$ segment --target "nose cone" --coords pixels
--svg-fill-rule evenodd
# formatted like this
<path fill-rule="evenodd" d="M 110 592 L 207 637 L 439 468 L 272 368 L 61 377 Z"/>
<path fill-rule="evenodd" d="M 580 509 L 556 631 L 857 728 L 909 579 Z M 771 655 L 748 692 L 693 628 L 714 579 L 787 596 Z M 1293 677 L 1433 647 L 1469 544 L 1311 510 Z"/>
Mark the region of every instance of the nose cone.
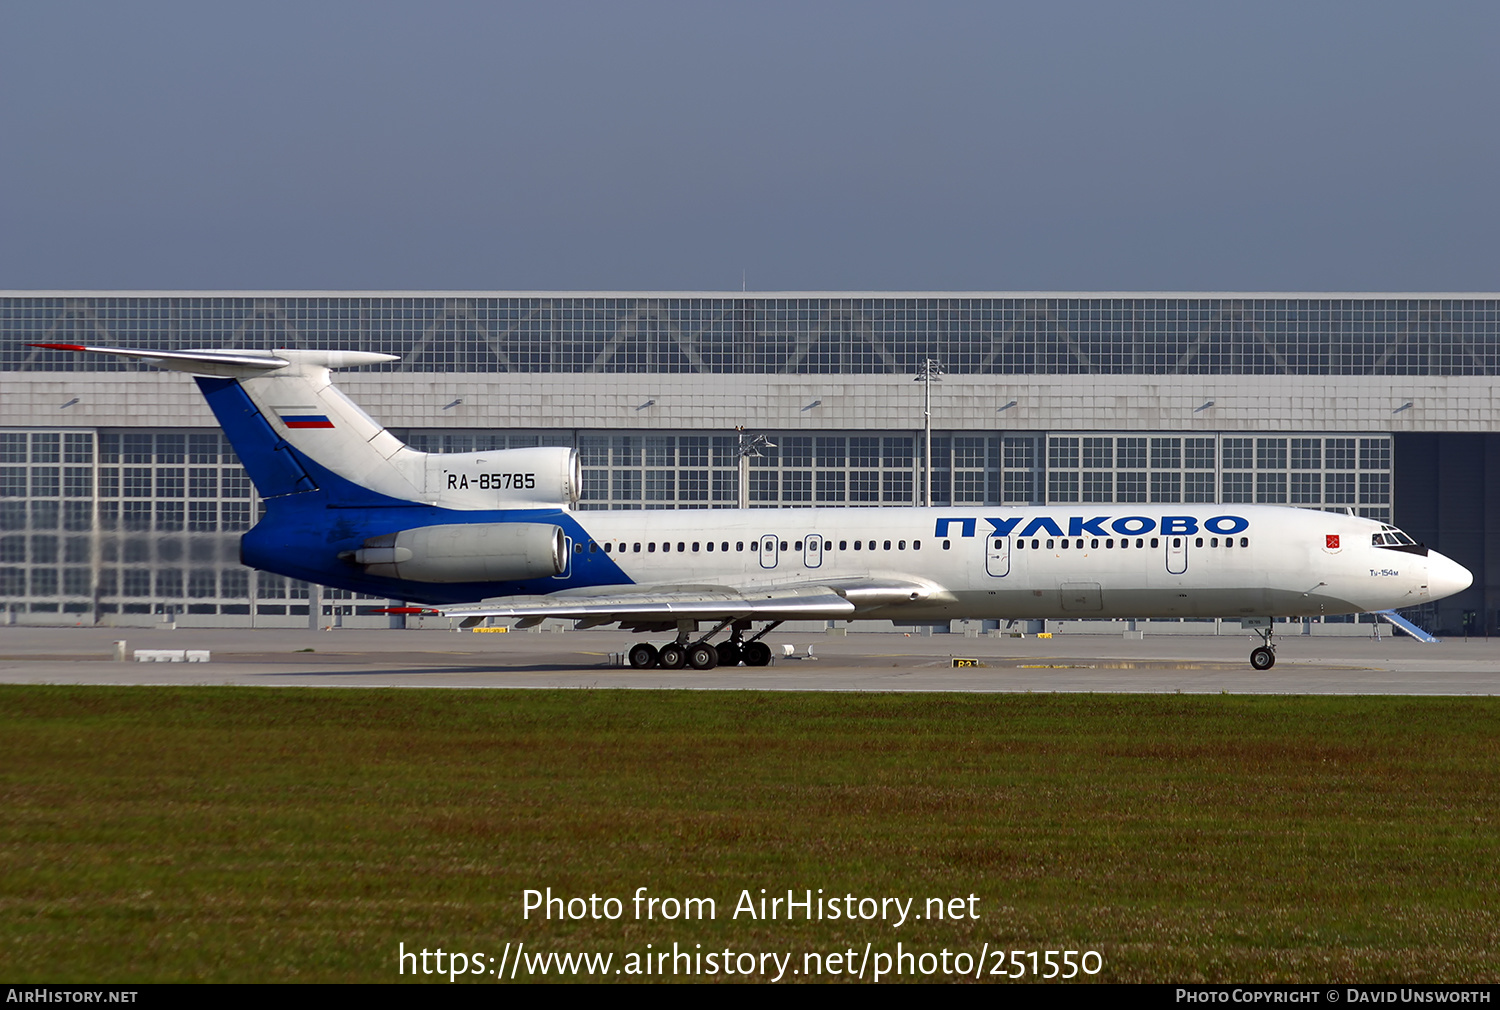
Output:
<path fill-rule="evenodd" d="M 1469 588 L 1473 581 L 1473 575 L 1468 569 L 1449 558 L 1436 552 L 1430 552 L 1428 558 L 1428 589 L 1429 597 L 1434 600 L 1450 596 Z"/>

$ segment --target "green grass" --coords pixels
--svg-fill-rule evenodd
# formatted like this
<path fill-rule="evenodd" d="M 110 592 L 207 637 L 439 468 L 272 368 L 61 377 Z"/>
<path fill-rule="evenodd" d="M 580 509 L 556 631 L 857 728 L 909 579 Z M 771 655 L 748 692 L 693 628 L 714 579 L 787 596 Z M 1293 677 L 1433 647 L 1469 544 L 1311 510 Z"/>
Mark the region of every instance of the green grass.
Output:
<path fill-rule="evenodd" d="M 0 692 L 0 978 L 33 981 L 396 981 L 396 946 L 498 953 L 509 940 L 541 950 L 643 951 L 645 944 L 779 951 L 883 950 L 1090 949 L 1103 952 L 1102 981 L 1475 981 L 1500 979 L 1500 834 L 1500 701 L 1489 699 L 1071 695 L 926 695 L 1 687 Z M 981 897 L 979 921 L 758 922 L 729 918 L 741 888 L 880 897 Z M 551 887 L 559 895 L 714 897 L 720 913 L 712 922 L 653 922 L 621 921 L 524 921 L 522 890 Z"/>

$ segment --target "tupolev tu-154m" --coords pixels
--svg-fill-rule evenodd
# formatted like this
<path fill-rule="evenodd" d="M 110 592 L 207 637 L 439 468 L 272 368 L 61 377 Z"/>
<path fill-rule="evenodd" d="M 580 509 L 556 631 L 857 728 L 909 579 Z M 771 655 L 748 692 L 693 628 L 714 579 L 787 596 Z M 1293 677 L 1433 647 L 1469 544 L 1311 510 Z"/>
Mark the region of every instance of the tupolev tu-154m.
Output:
<path fill-rule="evenodd" d="M 405 445 L 332 384 L 330 370 L 397 360 L 381 353 L 298 349 L 163 351 L 41 343 L 36 347 L 131 357 L 159 368 L 192 373 L 265 504 L 265 516 L 241 538 L 241 560 L 251 567 L 319 584 L 406 601 L 472 626 L 490 617 L 513 618 L 526 627 L 547 618 L 572 619 L 582 628 L 616 625 L 643 634 L 676 631 L 675 640 L 659 648 L 643 641 L 629 650 L 631 666 L 707 669 L 720 665 L 769 663 L 765 635 L 787 620 L 889 619 L 911 624 L 956 619 L 1135 618 L 1238 618 L 1262 636 L 1249 661 L 1259 671 L 1275 664 L 1274 619 L 1392 611 L 1447 597 L 1471 585 L 1471 572 L 1389 524 L 1357 516 L 1288 507 L 1245 505 L 898 507 L 653 511 L 574 511 L 582 483 L 575 450 L 552 447 L 432 454 Z"/>

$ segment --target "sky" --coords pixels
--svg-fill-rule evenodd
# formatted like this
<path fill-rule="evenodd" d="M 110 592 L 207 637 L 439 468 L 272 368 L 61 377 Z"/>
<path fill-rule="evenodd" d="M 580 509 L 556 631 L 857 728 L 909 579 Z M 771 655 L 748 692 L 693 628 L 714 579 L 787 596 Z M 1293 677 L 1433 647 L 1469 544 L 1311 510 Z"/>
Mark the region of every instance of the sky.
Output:
<path fill-rule="evenodd" d="M 132 3 L 14 0 L 0 6 L 0 289 L 170 289 L 836 291 L 1500 291 L 1499 5 L 1490 3 L 930 2 L 366 2 Z"/>

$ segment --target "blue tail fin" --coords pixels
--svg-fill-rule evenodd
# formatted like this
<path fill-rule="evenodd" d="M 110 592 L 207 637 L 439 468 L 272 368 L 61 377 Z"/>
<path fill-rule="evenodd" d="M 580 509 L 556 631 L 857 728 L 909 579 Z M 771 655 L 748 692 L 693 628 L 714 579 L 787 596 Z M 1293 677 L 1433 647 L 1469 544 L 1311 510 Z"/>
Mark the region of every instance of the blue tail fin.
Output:
<path fill-rule="evenodd" d="M 262 498 L 269 499 L 319 490 L 318 485 L 309 474 L 297 452 L 277 433 L 244 391 L 237 379 L 198 377 L 196 382 Z"/>

